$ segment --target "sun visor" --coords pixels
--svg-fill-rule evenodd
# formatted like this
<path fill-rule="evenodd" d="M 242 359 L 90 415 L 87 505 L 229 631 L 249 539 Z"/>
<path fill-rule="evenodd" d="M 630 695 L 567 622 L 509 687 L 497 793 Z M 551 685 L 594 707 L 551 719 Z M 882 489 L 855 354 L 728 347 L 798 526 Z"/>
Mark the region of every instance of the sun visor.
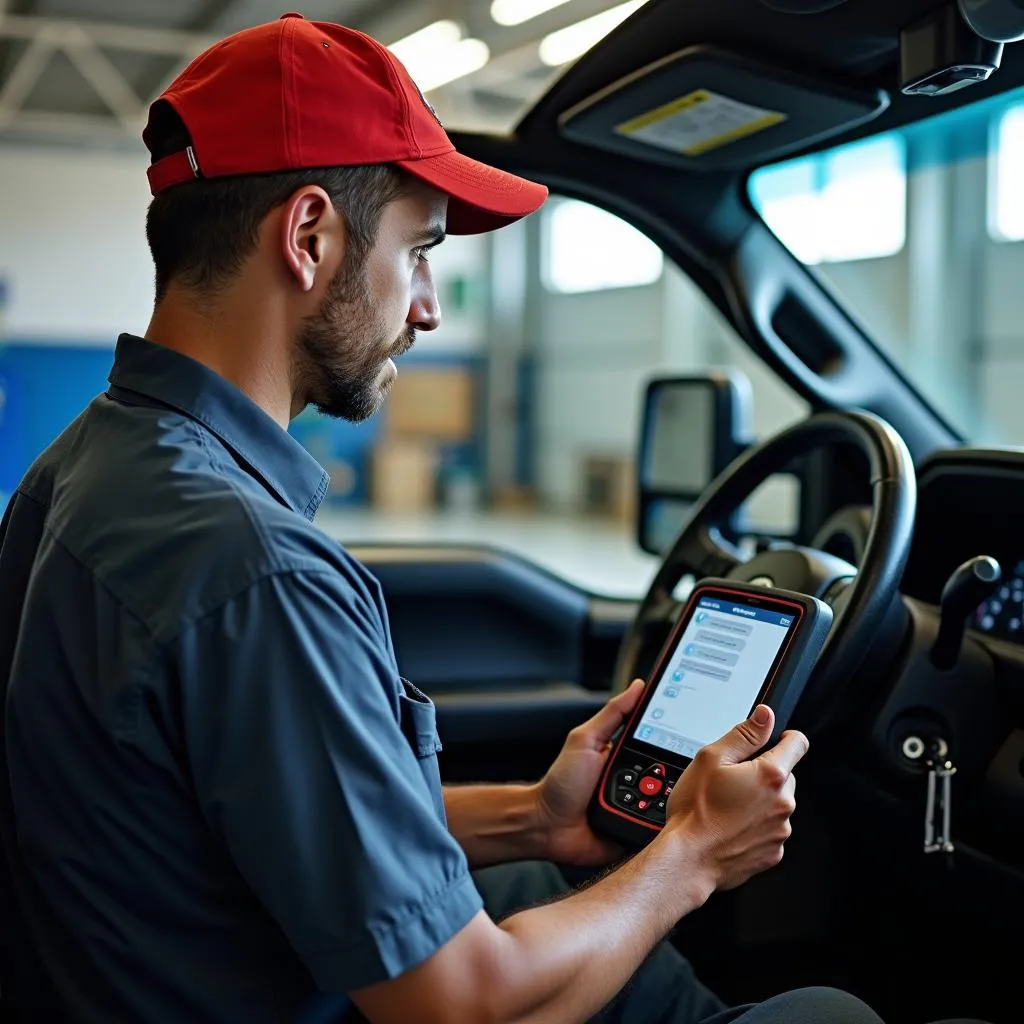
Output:
<path fill-rule="evenodd" d="M 889 96 L 882 90 L 853 88 L 807 77 L 711 47 L 697 46 L 673 54 L 615 83 L 564 113 L 559 120 L 560 134 L 574 142 L 631 158 L 692 170 L 740 169 L 762 164 L 875 118 L 889 106 Z"/>

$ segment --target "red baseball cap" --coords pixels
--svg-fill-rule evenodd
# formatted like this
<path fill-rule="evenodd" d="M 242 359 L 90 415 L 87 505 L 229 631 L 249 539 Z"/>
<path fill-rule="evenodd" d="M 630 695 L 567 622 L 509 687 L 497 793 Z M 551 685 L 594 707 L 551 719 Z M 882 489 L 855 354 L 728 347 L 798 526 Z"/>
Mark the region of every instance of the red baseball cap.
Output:
<path fill-rule="evenodd" d="M 331 23 L 309 21 L 291 12 L 278 20 L 241 31 L 215 44 L 192 61 L 154 103 L 168 102 L 187 127 L 192 145 L 153 163 L 147 173 L 154 196 L 185 181 L 307 168 L 392 163 L 449 196 L 448 233 L 475 234 L 501 227 L 536 211 L 548 196 L 546 187 L 479 162 L 458 153 L 427 100 L 392 53 L 366 34 Z M 154 106 L 143 139 L 149 146 Z"/>

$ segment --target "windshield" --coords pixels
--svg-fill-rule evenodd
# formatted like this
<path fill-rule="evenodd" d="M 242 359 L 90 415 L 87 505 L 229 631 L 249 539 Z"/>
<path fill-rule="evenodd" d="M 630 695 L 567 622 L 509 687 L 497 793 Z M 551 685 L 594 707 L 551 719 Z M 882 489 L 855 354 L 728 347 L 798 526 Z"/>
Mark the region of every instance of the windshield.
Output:
<path fill-rule="evenodd" d="M 1024 363 L 1024 110 L 1024 89 L 854 144 L 758 170 L 750 179 L 750 197 L 769 227 L 797 258 L 812 266 L 920 390 L 965 437 L 977 443 L 1014 444 L 1024 439 L 1024 404 L 1019 393 Z"/>

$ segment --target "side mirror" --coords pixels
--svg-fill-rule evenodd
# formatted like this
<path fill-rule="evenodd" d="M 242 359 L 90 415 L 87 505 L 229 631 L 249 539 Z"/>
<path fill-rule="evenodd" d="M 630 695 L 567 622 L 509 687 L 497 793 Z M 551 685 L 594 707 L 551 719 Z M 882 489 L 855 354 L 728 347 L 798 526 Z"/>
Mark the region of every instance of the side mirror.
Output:
<path fill-rule="evenodd" d="M 641 425 L 639 459 L 638 543 L 644 551 L 662 556 L 679 532 L 691 508 L 714 478 L 746 448 L 751 436 L 751 389 L 747 377 L 735 371 L 727 370 L 692 376 L 653 379 L 647 386 Z"/>

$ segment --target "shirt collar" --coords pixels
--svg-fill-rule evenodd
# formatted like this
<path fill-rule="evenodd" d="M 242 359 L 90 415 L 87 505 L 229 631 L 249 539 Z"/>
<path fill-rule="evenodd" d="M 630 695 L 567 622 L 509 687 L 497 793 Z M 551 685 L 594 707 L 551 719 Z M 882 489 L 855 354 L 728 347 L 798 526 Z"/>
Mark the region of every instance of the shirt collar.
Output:
<path fill-rule="evenodd" d="M 118 338 L 113 367 L 108 379 L 115 389 L 129 390 L 174 408 L 202 424 L 215 435 L 290 508 L 311 520 L 325 497 L 329 478 L 318 462 L 285 430 L 240 390 L 218 374 L 192 358 L 136 336 L 124 334 Z"/>

